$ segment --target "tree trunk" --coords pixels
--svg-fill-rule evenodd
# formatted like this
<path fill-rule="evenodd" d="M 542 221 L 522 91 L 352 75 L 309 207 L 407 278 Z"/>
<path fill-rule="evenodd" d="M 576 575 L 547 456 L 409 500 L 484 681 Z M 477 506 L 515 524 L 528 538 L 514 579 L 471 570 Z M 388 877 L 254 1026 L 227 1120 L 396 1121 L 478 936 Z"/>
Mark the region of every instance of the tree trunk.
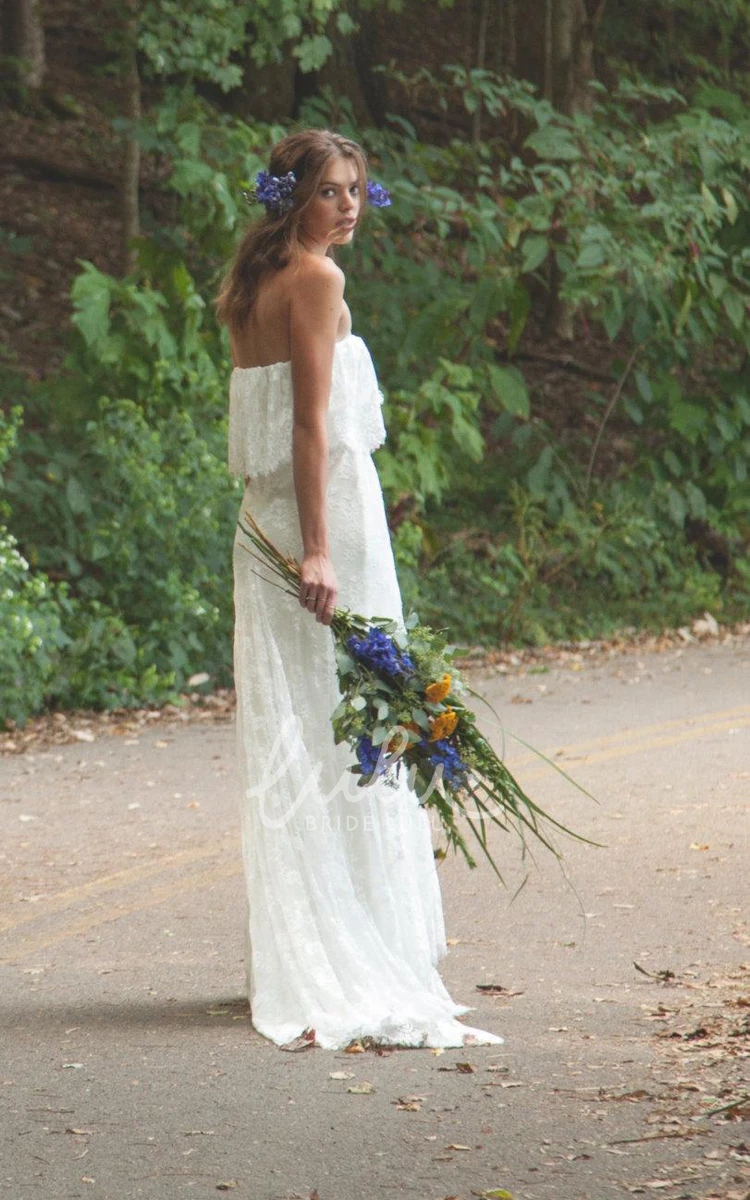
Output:
<path fill-rule="evenodd" d="M 523 20 L 518 22 L 518 71 L 537 85 L 553 106 L 570 117 L 591 111 L 592 97 L 589 85 L 594 76 L 593 58 L 596 34 L 606 0 L 537 0 L 525 7 Z M 559 272 L 552 258 L 548 278 L 550 297 L 547 319 L 551 330 L 564 341 L 572 340 L 574 331 L 570 308 L 559 296 Z"/>
<path fill-rule="evenodd" d="M 121 186 L 122 232 L 123 243 L 122 254 L 123 270 L 126 275 L 135 270 L 138 255 L 135 242 L 140 232 L 139 210 L 140 146 L 136 136 L 137 127 L 141 117 L 141 85 L 137 59 L 137 33 L 138 29 L 137 0 L 127 0 L 127 19 L 125 43 L 124 79 L 125 89 L 125 115 L 129 123 L 125 138 L 125 147 Z"/>
<path fill-rule="evenodd" d="M 554 8 L 557 0 L 544 0 L 544 33 L 543 44 L 544 50 L 542 84 L 542 93 L 545 99 L 554 105 L 555 77 L 555 68 L 554 49 L 555 45 L 554 26 Z"/>
<path fill-rule="evenodd" d="M 553 66 L 552 99 L 557 108 L 568 115 L 591 111 L 592 99 L 589 84 L 593 77 L 593 55 L 596 31 L 599 24 L 606 0 L 546 0 L 552 10 L 551 30 L 552 36 L 552 58 Z"/>
<path fill-rule="evenodd" d="M 478 27 L 476 65 L 477 69 L 484 69 L 486 64 L 487 46 L 487 37 L 490 5 L 489 0 L 480 0 L 480 6 L 478 18 Z M 475 147 L 481 141 L 482 131 L 483 103 L 480 95 L 473 117 L 472 132 L 472 142 Z"/>
<path fill-rule="evenodd" d="M 35 93 L 39 92 L 43 81 L 45 70 L 45 41 L 39 0 L 5 0 L 2 9 L 3 22 L 2 51 L 3 55 L 18 60 L 17 75 L 18 83 Z"/>
<path fill-rule="evenodd" d="M 347 97 L 358 123 L 379 125 L 384 121 L 387 110 L 384 88 L 380 74 L 373 73 L 372 66 L 380 61 L 381 51 L 378 27 L 374 13 L 357 3 L 348 3 L 347 12 L 357 22 L 358 30 L 352 34 L 342 34 L 331 19 L 327 32 L 333 47 L 331 55 L 319 70 L 305 75 L 298 71 L 295 88 L 297 107 L 308 96 L 317 94 L 321 88 L 329 87 L 335 96 Z"/>

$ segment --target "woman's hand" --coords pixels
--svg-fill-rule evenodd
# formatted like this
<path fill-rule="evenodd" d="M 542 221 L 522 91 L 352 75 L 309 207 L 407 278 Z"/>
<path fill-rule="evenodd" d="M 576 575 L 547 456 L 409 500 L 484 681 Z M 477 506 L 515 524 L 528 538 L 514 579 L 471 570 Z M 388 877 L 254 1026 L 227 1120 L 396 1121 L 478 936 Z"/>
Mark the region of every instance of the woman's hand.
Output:
<path fill-rule="evenodd" d="M 328 555 L 319 553 L 304 555 L 301 565 L 299 600 L 302 606 L 315 615 L 317 621 L 325 625 L 330 625 L 336 603 L 338 585 L 332 561 Z"/>

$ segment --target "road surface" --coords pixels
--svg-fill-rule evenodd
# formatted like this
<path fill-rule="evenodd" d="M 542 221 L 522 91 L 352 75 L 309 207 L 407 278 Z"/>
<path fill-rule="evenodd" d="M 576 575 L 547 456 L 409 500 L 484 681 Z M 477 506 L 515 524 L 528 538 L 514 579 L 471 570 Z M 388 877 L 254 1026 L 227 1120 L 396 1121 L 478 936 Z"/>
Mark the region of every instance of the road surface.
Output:
<path fill-rule="evenodd" d="M 604 848 L 562 840 L 563 868 L 545 852 L 524 864 L 508 837 L 492 840 L 508 882 L 505 891 L 485 864 L 472 871 L 452 855 L 439 866 L 450 948 L 440 971 L 454 998 L 475 1006 L 465 1021 L 503 1034 L 504 1045 L 442 1051 L 285 1052 L 252 1030 L 243 991 L 242 936 L 243 899 L 232 726 L 151 721 L 135 735 L 131 726 L 70 745 L 44 747 L 0 760 L 0 973 L 0 1193 L 16 1199 L 174 1200 L 230 1194 L 242 1200 L 370 1200 L 374 1197 L 465 1200 L 498 1189 L 518 1200 L 601 1200 L 632 1195 L 743 1200 L 750 1194 L 748 1035 L 750 1000 L 747 813 L 750 790 L 750 640 L 580 659 L 512 674 L 477 669 L 470 680 L 502 716 L 505 726 L 544 751 L 598 797 L 596 805 L 513 740 L 506 741 L 509 763 L 545 808 Z M 479 705 L 479 723 L 501 743 L 491 712 Z"/>

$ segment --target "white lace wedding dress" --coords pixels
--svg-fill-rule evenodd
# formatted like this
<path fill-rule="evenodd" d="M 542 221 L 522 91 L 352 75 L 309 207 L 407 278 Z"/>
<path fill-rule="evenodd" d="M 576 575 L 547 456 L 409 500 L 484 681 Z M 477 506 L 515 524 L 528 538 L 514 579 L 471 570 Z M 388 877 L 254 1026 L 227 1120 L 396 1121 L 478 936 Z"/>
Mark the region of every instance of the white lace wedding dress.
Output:
<path fill-rule="evenodd" d="M 257 1031 L 281 1046 L 303 1037 L 325 1048 L 340 1048 L 365 1035 L 383 1043 L 432 1047 L 501 1042 L 501 1037 L 463 1024 L 454 1018 L 472 1008 L 452 1001 L 435 967 L 447 950 L 441 898 L 428 815 L 404 780 L 394 789 L 383 782 L 361 789 L 347 768 L 357 759 L 347 744 L 334 744 L 330 716 L 340 699 L 331 630 L 270 582 L 270 572 L 248 553 L 251 543 L 238 529 L 234 546 L 235 610 L 235 672 L 243 845 L 248 905 L 246 968 L 252 1021 Z M 330 550 L 339 585 L 338 604 L 367 615 L 404 619 L 382 493 L 371 452 L 385 440 L 380 394 L 370 354 L 363 340 L 351 333 L 336 344 L 327 425 L 329 445 L 327 520 Z M 292 473 L 292 388 L 289 362 L 233 370 L 230 389 L 229 470 L 249 480 L 242 503 L 279 548 L 301 559 L 302 546 Z"/>

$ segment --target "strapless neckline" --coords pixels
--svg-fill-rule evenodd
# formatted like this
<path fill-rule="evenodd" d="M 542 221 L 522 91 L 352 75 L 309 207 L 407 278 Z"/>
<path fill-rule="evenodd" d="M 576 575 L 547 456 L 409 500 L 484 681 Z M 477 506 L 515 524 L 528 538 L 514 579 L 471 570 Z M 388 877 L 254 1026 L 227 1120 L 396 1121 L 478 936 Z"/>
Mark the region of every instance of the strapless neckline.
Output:
<path fill-rule="evenodd" d="M 269 364 L 246 367 L 241 367 L 237 366 L 233 367 L 232 374 L 239 372 L 247 373 L 252 372 L 262 372 L 292 365 L 290 360 L 281 360 Z M 335 343 L 335 350 L 349 340 L 358 336 L 351 331 L 342 338 L 337 339 Z"/>

